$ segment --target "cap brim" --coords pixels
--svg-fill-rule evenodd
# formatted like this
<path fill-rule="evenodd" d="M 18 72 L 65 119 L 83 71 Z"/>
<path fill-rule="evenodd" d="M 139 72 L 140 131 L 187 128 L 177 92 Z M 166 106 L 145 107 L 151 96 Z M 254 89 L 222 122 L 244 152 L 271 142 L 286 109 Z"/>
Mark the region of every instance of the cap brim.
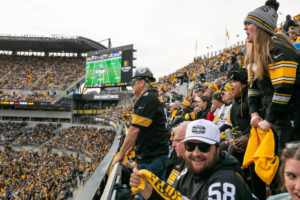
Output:
<path fill-rule="evenodd" d="M 209 139 L 201 137 L 196 137 L 190 136 L 192 137 L 188 137 L 183 140 L 183 142 L 194 140 L 202 142 L 209 144 L 211 144 L 212 145 L 217 143 L 218 142 L 210 139 Z"/>

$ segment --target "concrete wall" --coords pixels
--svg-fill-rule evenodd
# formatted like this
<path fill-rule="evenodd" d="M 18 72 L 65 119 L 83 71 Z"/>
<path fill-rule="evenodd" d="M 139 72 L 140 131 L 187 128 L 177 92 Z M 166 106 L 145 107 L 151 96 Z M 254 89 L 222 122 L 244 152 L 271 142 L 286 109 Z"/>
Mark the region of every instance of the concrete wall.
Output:
<path fill-rule="evenodd" d="M 13 117 L 23 117 L 40 118 L 58 118 L 71 119 L 72 117 L 72 113 L 70 112 L 66 112 L 48 111 L 36 111 L 18 110 L 0 110 L 0 116 Z"/>

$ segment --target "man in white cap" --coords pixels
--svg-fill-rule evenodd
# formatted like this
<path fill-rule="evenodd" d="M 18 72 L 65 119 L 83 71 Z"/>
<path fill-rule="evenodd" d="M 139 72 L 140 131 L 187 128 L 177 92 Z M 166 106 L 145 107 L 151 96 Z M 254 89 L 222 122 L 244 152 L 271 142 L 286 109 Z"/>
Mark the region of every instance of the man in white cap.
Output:
<path fill-rule="evenodd" d="M 184 141 L 185 145 L 185 155 L 184 157 L 187 168 L 180 176 L 174 184 L 175 189 L 180 192 L 183 198 L 181 199 L 219 199 L 217 200 L 234 199 L 238 200 L 241 199 L 245 200 L 256 199 L 251 192 L 241 176 L 242 172 L 239 164 L 237 160 L 226 152 L 220 152 L 220 133 L 219 129 L 215 124 L 207 120 L 201 119 L 192 122 L 188 124 Z M 141 193 L 145 199 L 163 199 L 155 190 L 153 190 L 150 184 L 146 184 L 145 190 L 141 191 Z M 130 184 L 133 188 L 138 186 L 140 179 L 137 171 L 136 171 L 131 175 Z M 169 192 L 161 192 L 166 196 Z"/>

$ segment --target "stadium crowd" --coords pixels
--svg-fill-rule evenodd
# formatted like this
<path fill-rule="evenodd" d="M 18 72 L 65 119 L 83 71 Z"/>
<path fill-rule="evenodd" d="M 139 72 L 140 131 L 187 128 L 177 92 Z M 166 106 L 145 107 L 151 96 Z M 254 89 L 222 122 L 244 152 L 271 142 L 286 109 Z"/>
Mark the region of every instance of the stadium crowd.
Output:
<path fill-rule="evenodd" d="M 10 144 L 10 143 L 22 145 L 33 144 L 41 144 L 47 141 L 53 137 L 54 137 L 56 132 L 54 131 L 60 127 L 60 123 L 59 125 L 51 124 L 38 124 L 34 127 L 33 128 L 26 126 L 26 123 L 25 123 L 4 122 L 6 123 L 0 123 L 0 142 L 3 144 Z"/>
<path fill-rule="evenodd" d="M 168 111 L 168 125 L 171 151 L 167 163 L 167 179 L 161 178 L 153 168 L 146 168 L 153 174 L 139 170 L 131 174 L 130 183 L 133 193 L 140 191 L 139 198 L 153 199 L 174 198 L 177 194 L 174 190 L 160 182 L 165 180 L 183 195 L 193 199 L 206 199 L 212 197 L 223 200 L 220 195 L 227 194 L 225 190 L 217 189 L 222 181 L 208 187 L 200 181 L 216 174 L 209 170 L 219 170 L 219 168 L 209 168 L 214 166 L 209 159 L 210 150 L 203 144 L 210 144 L 210 149 L 214 146 L 227 153 L 239 163 L 239 169 L 243 175 L 243 183 L 233 183 L 237 189 L 235 199 L 247 199 L 240 197 L 237 190 L 243 190 L 244 195 L 250 189 L 254 199 L 265 199 L 271 195 L 275 195 L 281 193 L 284 186 L 279 180 L 279 158 L 282 152 L 299 149 L 299 98 L 299 74 L 300 52 L 295 48 L 300 39 L 299 20 L 293 20 L 287 15 L 287 22 L 277 29 L 275 33 L 265 26 L 261 25 L 262 21 L 270 23 L 274 31 L 277 23 L 276 11 L 279 7 L 275 1 L 268 1 L 265 5 L 249 13 L 245 20 L 245 30 L 248 36 L 247 43 L 228 48 L 216 55 L 204 56 L 198 58 L 188 65 L 167 76 L 162 77 L 153 87 L 146 86 L 152 76 L 151 73 L 133 76 L 133 86 L 137 89 L 141 81 L 145 81 L 144 89 L 145 93 L 138 94 L 136 109 L 149 106 L 143 98 L 144 106 L 139 100 L 155 88 L 158 92 L 159 99 L 164 102 Z M 153 122 L 156 118 L 149 118 L 151 111 L 144 113 L 137 111 L 131 120 L 132 124 L 138 124 L 150 128 L 146 125 Z M 220 136 L 218 142 L 210 143 L 215 132 L 206 135 L 205 130 L 212 128 L 200 120 L 212 121 L 218 129 Z M 281 173 L 281 178 L 287 182 L 299 185 L 299 172 L 294 172 L 292 177 Z M 297 199 L 293 193 L 297 190 L 290 185 L 285 186 L 290 194 L 283 194 L 290 199 Z M 205 169 L 197 171 L 191 162 L 196 162 L 208 162 Z M 184 83 L 188 83 L 188 89 L 183 93 L 178 93 L 174 91 Z M 133 167 L 128 161 L 132 159 L 125 154 L 123 163 L 126 168 Z M 198 131 L 205 135 L 206 139 L 198 140 L 199 135 L 194 135 Z M 184 159 L 185 164 L 179 171 L 177 162 Z M 140 178 L 149 184 L 141 189 Z M 182 129 L 186 131 L 187 136 L 177 136 Z M 219 174 L 218 178 L 225 181 L 235 179 L 226 178 Z M 123 144 L 119 154 L 123 152 L 127 146 Z M 199 176 L 193 179 L 189 173 L 189 169 L 193 175 Z M 118 156 L 114 162 L 118 162 L 123 159 Z M 255 20 L 252 16 L 265 20 Z M 270 45 L 270 49 L 267 47 L 262 45 Z M 262 160 L 266 156 L 269 160 Z M 246 184 L 245 189 L 240 186 Z M 261 12 L 268 13 L 262 16 Z M 253 25 L 257 26 L 254 32 Z M 180 156 L 179 151 L 184 149 Z M 264 36 L 264 40 L 258 39 Z M 232 189 L 229 195 L 233 195 Z M 299 160 L 297 156 L 293 159 Z M 252 199 L 249 194 L 247 198 Z M 291 144 L 294 140 L 298 141 Z"/>
<path fill-rule="evenodd" d="M 109 150 L 112 143 L 114 139 L 116 132 L 111 130 L 81 127 L 80 127 L 72 127 L 68 129 L 64 130 L 60 132 L 59 136 L 50 141 L 44 145 L 49 146 L 60 147 L 65 149 L 78 151 L 82 153 L 86 154 L 92 159 L 90 169 L 91 174 L 96 168 Z"/>
<path fill-rule="evenodd" d="M 244 163 L 245 157 L 250 141 L 250 135 L 253 135 L 251 126 L 259 127 L 266 131 L 270 128 L 266 121 L 268 111 L 256 104 L 258 100 L 254 98 L 260 92 L 258 88 L 252 87 L 257 84 L 251 78 L 251 70 L 253 58 L 251 54 L 252 45 L 242 43 L 213 55 L 196 58 L 193 62 L 171 74 L 163 77 L 157 83 L 160 97 L 167 107 L 168 123 L 170 141 L 170 151 L 167 164 L 169 168 L 175 167 L 179 145 L 183 145 L 183 138 L 177 138 L 178 125 L 201 119 L 212 121 L 220 132 L 220 148 L 236 158 L 235 166 L 238 162 L 243 168 L 244 179 L 246 183 L 252 192 L 260 199 L 266 199 L 270 192 L 277 195 L 277 167 L 272 165 L 275 170 L 270 177 L 258 176 L 254 164 L 248 165 Z M 59 147 L 80 152 L 89 156 L 92 160 L 86 165 L 82 164 L 77 158 L 61 156 L 55 154 L 45 153 L 16 152 L 8 149 L 1 153 L 0 168 L 0 198 L 7 199 L 64 199 L 72 195 L 72 191 L 83 178 L 83 173 L 89 178 L 110 148 L 116 133 L 112 130 L 82 127 L 74 127 L 64 130 L 58 130 L 61 126 L 40 124 L 33 128 L 29 128 L 22 124 L 8 122 L 0 124 L 0 143 L 5 144 L 44 144 L 48 147 Z M 0 89 L 23 89 L 46 90 L 53 87 L 65 89 L 84 75 L 84 59 L 72 58 L 58 58 L 9 56 L 0 56 L 0 70 L 3 75 L 0 80 Z M 81 122 L 90 122 L 99 117 L 107 118 L 113 120 L 123 120 L 128 122 L 134 109 L 129 105 L 109 107 L 109 105 L 100 115 L 85 119 Z M 45 93 L 39 92 L 33 95 L 7 94 L 0 94 L 0 101 L 51 101 L 56 97 Z M 284 138 L 282 134 L 276 135 L 276 132 L 281 133 L 282 129 L 286 130 L 291 127 L 277 129 L 276 119 L 273 119 L 276 140 L 270 139 L 275 144 L 266 147 L 274 150 L 275 155 L 280 155 L 282 151 L 286 152 L 288 148 L 295 148 L 285 144 L 292 138 Z M 288 35 L 291 42 L 299 42 L 299 21 L 294 21 L 287 15 L 287 21 L 276 31 Z M 190 85 L 186 94 L 178 94 L 173 90 L 184 83 Z M 196 149 L 206 151 L 204 146 L 190 144 L 183 147 L 190 152 Z M 276 99 L 282 101 L 291 96 L 289 92 Z M 89 105 L 84 109 L 98 109 L 97 105 Z M 261 116 L 251 114 L 259 111 L 266 112 Z M 273 161 L 278 164 L 278 157 L 272 155 Z M 247 19 L 246 26 L 252 23 L 251 19 Z M 278 85 L 273 84 L 276 91 Z M 270 79 L 275 78 L 269 73 Z M 136 116 L 135 123 L 139 122 Z M 271 63 L 270 67 L 276 68 Z M 298 149 L 299 143 L 295 143 Z M 274 177 L 275 183 L 271 183 Z"/>
<path fill-rule="evenodd" d="M 13 143 L 14 144 L 24 145 L 29 144 L 41 144 L 49 140 L 55 136 L 56 134 L 57 129 L 61 126 L 61 124 L 55 125 L 57 124 L 39 124 L 32 128 L 25 128 L 25 130 L 22 130 L 23 134 L 18 137 Z"/>
<path fill-rule="evenodd" d="M 0 89 L 27 89 L 46 90 L 53 87 L 57 87 L 63 90 L 67 88 L 71 84 L 83 76 L 85 71 L 84 62 L 84 58 L 64 58 L 46 57 L 24 56 L 12 56 L 2 55 L 1 57 L 0 68 L 3 75 L 0 80 Z"/>
<path fill-rule="evenodd" d="M 0 153 L 1 158 L 0 167 L 0 199 L 22 199 L 26 200 L 35 199 L 47 199 L 51 200 L 60 199 L 66 199 L 72 196 L 73 189 L 77 188 L 79 175 L 83 173 L 81 169 L 84 165 L 76 158 L 47 153 L 27 152 L 18 152 L 6 149 L 5 151 Z"/>

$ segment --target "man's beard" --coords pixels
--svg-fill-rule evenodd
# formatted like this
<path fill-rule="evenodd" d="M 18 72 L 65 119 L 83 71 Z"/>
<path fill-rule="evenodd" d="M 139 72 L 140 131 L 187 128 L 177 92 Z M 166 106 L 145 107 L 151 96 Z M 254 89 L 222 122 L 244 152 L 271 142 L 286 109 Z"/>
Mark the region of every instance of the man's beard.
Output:
<path fill-rule="evenodd" d="M 213 154 L 213 158 L 212 162 L 208 163 L 206 162 L 204 167 L 200 169 L 195 169 L 192 164 L 191 159 L 192 158 L 186 158 L 185 160 L 188 170 L 194 175 L 200 177 L 207 177 L 211 175 L 212 173 L 213 172 L 218 160 L 218 156 L 219 157 L 217 152 L 215 152 L 214 156 Z"/>

